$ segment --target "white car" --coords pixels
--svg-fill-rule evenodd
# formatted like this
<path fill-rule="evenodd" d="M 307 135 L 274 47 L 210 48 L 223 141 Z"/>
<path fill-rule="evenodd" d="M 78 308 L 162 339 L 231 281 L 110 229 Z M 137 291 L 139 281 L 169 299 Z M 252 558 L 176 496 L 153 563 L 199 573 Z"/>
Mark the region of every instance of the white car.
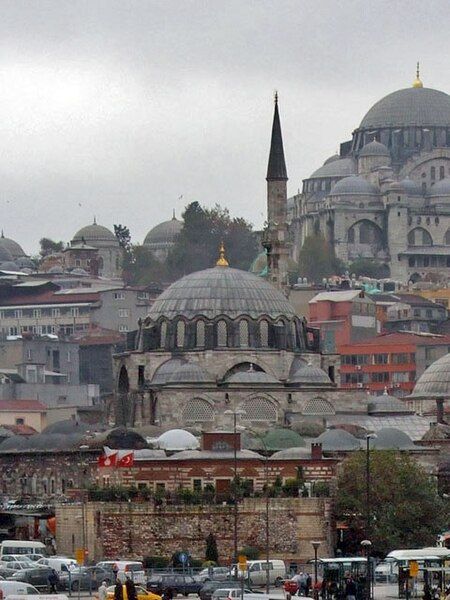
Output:
<path fill-rule="evenodd" d="M 37 561 L 33 566 L 43 566 L 53 568 L 57 573 L 66 572 L 77 566 L 77 562 L 74 558 L 52 556 L 52 557 L 43 558 Z"/>

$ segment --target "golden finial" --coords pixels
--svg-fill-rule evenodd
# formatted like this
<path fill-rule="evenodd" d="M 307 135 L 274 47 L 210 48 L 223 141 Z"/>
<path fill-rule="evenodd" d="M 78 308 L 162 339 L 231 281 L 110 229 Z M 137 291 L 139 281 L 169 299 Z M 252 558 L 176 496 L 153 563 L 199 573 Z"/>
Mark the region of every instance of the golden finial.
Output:
<path fill-rule="evenodd" d="M 219 248 L 219 257 L 216 263 L 216 266 L 225 267 L 229 266 L 229 264 L 225 257 L 225 249 L 223 241 L 222 241 Z"/>
<path fill-rule="evenodd" d="M 420 78 L 420 64 L 421 63 L 417 62 L 416 73 L 416 78 L 414 81 L 412 85 L 413 88 L 423 88 L 423 84 Z"/>

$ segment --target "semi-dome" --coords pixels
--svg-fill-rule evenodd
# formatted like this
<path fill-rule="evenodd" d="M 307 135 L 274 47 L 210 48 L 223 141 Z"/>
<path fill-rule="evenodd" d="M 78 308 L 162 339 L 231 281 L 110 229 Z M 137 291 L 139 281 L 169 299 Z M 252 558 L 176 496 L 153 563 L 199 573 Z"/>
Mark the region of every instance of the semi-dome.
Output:
<path fill-rule="evenodd" d="M 167 380 L 167 383 L 177 384 L 188 383 L 205 383 L 214 381 L 214 377 L 204 369 L 197 364 L 190 362 L 186 362 L 175 369 L 170 375 Z"/>
<path fill-rule="evenodd" d="M 175 242 L 176 238 L 183 228 L 183 222 L 179 220 L 174 216 L 172 219 L 161 223 L 152 228 L 147 234 L 144 240 L 144 245 L 148 246 L 157 245 L 173 244 Z"/>
<path fill-rule="evenodd" d="M 446 354 L 446 355 L 437 360 L 429 366 L 419 378 L 415 386 L 411 396 L 415 397 L 446 398 L 450 397 L 450 354 Z"/>
<path fill-rule="evenodd" d="M 0 240 L 0 248 L 6 248 L 10 253 L 12 258 L 14 259 L 25 256 L 25 253 L 21 246 L 15 241 L 12 239 L 5 237 L 2 230 Z"/>
<path fill-rule="evenodd" d="M 99 245 L 119 246 L 119 242 L 113 232 L 106 227 L 99 225 L 94 220 L 94 223 L 80 229 L 74 236 L 72 241 L 72 245 L 76 245 L 78 243 L 84 242 L 95 247 Z"/>
<path fill-rule="evenodd" d="M 428 193 L 428 197 L 446 196 L 450 196 L 450 178 L 446 177 L 438 181 L 431 186 Z"/>
<path fill-rule="evenodd" d="M 450 120 L 450 96 L 443 92 L 429 88 L 411 87 L 391 93 L 380 100 L 367 112 L 360 125 L 360 129 L 382 128 L 389 127 L 408 127 L 412 126 L 423 127 L 448 127 Z"/>
<path fill-rule="evenodd" d="M 302 361 L 293 373 L 291 377 L 289 378 L 288 383 L 303 384 L 330 384 L 332 383 L 330 379 L 326 373 L 319 367 L 313 365 L 313 364 Z"/>
<path fill-rule="evenodd" d="M 411 450 L 416 448 L 411 439 L 406 433 L 396 428 L 383 428 L 378 430 L 375 437 L 370 442 L 372 447 L 378 450 L 398 449 L 399 450 Z"/>
<path fill-rule="evenodd" d="M 148 317 L 155 321 L 162 316 L 171 319 L 180 316 L 190 319 L 202 315 L 210 319 L 223 315 L 233 318 L 243 315 L 255 318 L 265 315 L 275 318 L 282 316 L 293 318 L 297 316 L 295 310 L 290 304 L 282 293 L 265 280 L 245 271 L 221 266 L 192 273 L 180 279 L 172 284 L 155 300 L 148 313 Z"/>
<path fill-rule="evenodd" d="M 156 444 L 157 447 L 168 451 L 195 450 L 199 448 L 199 440 L 191 433 L 182 429 L 172 429 L 164 433 L 157 439 Z"/>
<path fill-rule="evenodd" d="M 364 145 L 359 154 L 359 157 L 363 157 L 380 156 L 390 157 L 390 153 L 387 147 L 383 144 L 375 140 L 374 140 Z"/>
<path fill-rule="evenodd" d="M 179 358 L 173 358 L 165 362 L 157 368 L 155 372 L 151 381 L 152 385 L 164 385 L 168 383 L 178 370 L 186 364 L 186 361 Z"/>
<path fill-rule="evenodd" d="M 331 189 L 330 196 L 355 195 L 367 196 L 368 195 L 378 195 L 378 190 L 369 182 L 361 176 L 353 175 L 344 178 L 337 182 Z"/>
<path fill-rule="evenodd" d="M 316 438 L 315 442 L 321 444 L 323 452 L 345 452 L 357 450 L 361 447 L 360 441 L 350 433 L 342 429 L 329 429 Z"/>
<path fill-rule="evenodd" d="M 311 174 L 310 179 L 317 178 L 322 178 L 343 177 L 357 173 L 356 172 L 356 167 L 355 162 L 351 157 L 341 158 L 339 156 L 334 160 L 327 159 L 323 165 Z"/>
<path fill-rule="evenodd" d="M 399 182 L 399 184 L 407 195 L 410 196 L 421 196 L 422 194 L 421 190 L 418 184 L 413 180 L 408 177 L 405 178 Z"/>

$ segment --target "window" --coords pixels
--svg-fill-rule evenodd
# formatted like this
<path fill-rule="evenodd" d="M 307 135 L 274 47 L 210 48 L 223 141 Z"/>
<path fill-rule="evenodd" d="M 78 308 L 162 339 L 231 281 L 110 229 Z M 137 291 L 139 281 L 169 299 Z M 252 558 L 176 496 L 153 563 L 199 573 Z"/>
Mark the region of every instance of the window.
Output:
<path fill-rule="evenodd" d="M 15 310 L 14 311 L 14 318 L 18 319 L 23 317 L 23 310 L 21 309 L 17 309 Z"/>
<path fill-rule="evenodd" d="M 130 310 L 128 309 L 120 309 L 119 308 L 118 313 L 119 318 L 128 318 L 130 315 Z"/>
<path fill-rule="evenodd" d="M 426 309 L 426 317 L 428 318 L 432 318 L 432 310 L 430 309 Z"/>
<path fill-rule="evenodd" d="M 432 180 L 435 180 L 436 176 L 436 171 L 435 167 L 431 167 L 430 174 Z"/>
<path fill-rule="evenodd" d="M 433 242 L 432 238 L 428 231 L 420 227 L 418 227 L 408 232 L 408 244 L 411 246 L 432 246 Z"/>
<path fill-rule="evenodd" d="M 445 178 L 445 170 L 444 166 L 440 166 L 439 169 L 439 178 L 441 179 Z"/>
<path fill-rule="evenodd" d="M 198 492 L 200 492 L 202 489 L 202 480 L 200 479 L 193 479 L 193 491 Z"/>
<path fill-rule="evenodd" d="M 196 329 L 196 346 L 199 347 L 204 347 L 205 345 L 205 321 L 201 320 L 197 322 Z"/>
<path fill-rule="evenodd" d="M 387 372 L 382 372 L 378 373 L 373 373 L 371 374 L 371 378 L 372 382 L 377 383 L 385 383 L 389 382 L 389 373 Z"/>
<path fill-rule="evenodd" d="M 14 326 L 10 327 L 9 328 L 9 335 L 12 336 L 17 336 L 18 334 L 18 327 Z"/>
<path fill-rule="evenodd" d="M 220 320 L 217 324 L 217 346 L 222 347 L 226 347 L 227 345 L 227 324 L 224 320 Z"/>
<path fill-rule="evenodd" d="M 176 346 L 180 348 L 184 347 L 185 341 L 185 323 L 182 321 L 180 319 L 177 323 L 176 330 Z"/>
<path fill-rule="evenodd" d="M 388 364 L 388 354 L 375 354 L 374 357 L 373 364 Z"/>
<path fill-rule="evenodd" d="M 249 330 L 248 321 L 242 319 L 239 323 L 239 346 L 242 347 L 248 347 L 249 343 Z"/>
<path fill-rule="evenodd" d="M 27 351 L 27 360 L 32 360 L 32 352 L 31 348 L 28 348 Z"/>
<path fill-rule="evenodd" d="M 149 298 L 149 293 L 147 292 L 138 292 L 137 297 L 138 300 L 148 300 Z"/>
<path fill-rule="evenodd" d="M 409 361 L 409 356 L 411 356 L 407 353 L 400 353 L 396 354 L 392 354 L 391 358 L 392 362 L 392 364 L 407 364 Z"/>
<path fill-rule="evenodd" d="M 5 317 L 5 312 L 2 310 L 0 310 L 0 319 L 4 319 Z"/>
<path fill-rule="evenodd" d="M 75 265 L 76 267 L 80 267 L 81 265 L 81 261 L 80 259 L 76 259 L 75 261 Z"/>
<path fill-rule="evenodd" d="M 164 348 L 166 344 L 167 330 L 167 321 L 166 323 L 165 321 L 161 323 L 160 336 L 160 345 L 163 349 Z"/>
<path fill-rule="evenodd" d="M 408 382 L 409 380 L 409 372 L 393 372 L 392 381 L 396 383 Z"/>
<path fill-rule="evenodd" d="M 72 317 L 76 317 L 79 316 L 79 308 L 77 307 L 71 307 L 70 310 L 70 314 Z"/>
<path fill-rule="evenodd" d="M 125 298 L 125 293 L 123 292 L 115 292 L 114 295 L 114 299 L 117 300 L 124 300 Z"/>
<path fill-rule="evenodd" d="M 15 420 L 15 424 L 18 425 L 24 425 L 25 423 L 25 422 L 24 418 L 16 418 Z"/>
<path fill-rule="evenodd" d="M 165 491 L 165 483 L 161 482 L 157 482 L 155 487 L 157 492 Z"/>
<path fill-rule="evenodd" d="M 120 324 L 119 327 L 119 332 L 128 332 L 129 330 L 128 326 L 126 325 Z"/>
<path fill-rule="evenodd" d="M 263 319 L 260 323 L 260 334 L 261 346 L 264 347 L 268 347 L 268 340 L 269 334 L 268 336 L 269 326 L 268 321 L 264 320 Z"/>
<path fill-rule="evenodd" d="M 42 313 L 41 314 L 41 309 L 33 309 L 33 318 L 40 318 Z"/>
<path fill-rule="evenodd" d="M 52 308 L 51 312 L 51 316 L 54 317 L 60 317 L 60 309 L 58 308 Z"/>
<path fill-rule="evenodd" d="M 276 422 L 277 418 L 277 412 L 275 406 L 267 399 L 263 397 L 254 397 L 245 401 L 242 407 L 245 413 L 242 417 L 243 420 L 254 421 L 261 421 Z"/>
<path fill-rule="evenodd" d="M 187 401 L 182 411 L 183 421 L 192 423 L 203 422 L 210 422 L 214 421 L 214 416 L 215 412 L 213 406 L 208 401 L 201 398 L 194 398 Z"/>

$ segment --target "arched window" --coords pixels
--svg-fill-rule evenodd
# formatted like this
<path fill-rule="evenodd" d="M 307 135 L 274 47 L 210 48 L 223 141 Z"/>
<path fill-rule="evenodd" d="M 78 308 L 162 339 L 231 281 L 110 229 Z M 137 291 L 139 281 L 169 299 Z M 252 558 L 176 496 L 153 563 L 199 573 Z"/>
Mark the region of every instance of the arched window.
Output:
<path fill-rule="evenodd" d="M 197 322 L 196 329 L 196 346 L 199 347 L 204 347 L 205 345 L 205 321 L 201 320 Z"/>
<path fill-rule="evenodd" d="M 435 180 L 436 176 L 436 171 L 435 167 L 431 167 L 431 173 L 430 171 L 431 180 Z"/>
<path fill-rule="evenodd" d="M 168 322 L 164 321 L 161 323 L 160 332 L 160 346 L 161 348 L 165 348 L 167 336 L 167 323 Z"/>
<path fill-rule="evenodd" d="M 322 398 L 315 398 L 306 402 L 306 403 L 302 412 L 303 415 L 308 415 L 312 416 L 317 415 L 317 416 L 326 415 L 335 415 L 335 410 L 331 403 L 326 400 Z"/>
<path fill-rule="evenodd" d="M 248 399 L 243 403 L 242 407 L 245 412 L 242 416 L 242 420 L 252 421 L 273 422 L 277 422 L 277 411 L 274 405 L 267 398 L 261 397 L 254 397 Z"/>
<path fill-rule="evenodd" d="M 269 341 L 269 324 L 267 320 L 262 320 L 259 325 L 260 329 L 260 334 L 261 346 L 264 347 L 268 347 Z"/>
<path fill-rule="evenodd" d="M 227 341 L 228 334 L 227 329 L 227 325 L 226 321 L 222 320 L 220 320 L 217 324 L 217 346 L 220 347 L 226 347 L 228 339 Z"/>
<path fill-rule="evenodd" d="M 185 323 L 181 320 L 180 319 L 177 323 L 176 330 L 176 345 L 179 349 L 180 348 L 184 347 L 185 339 Z"/>
<path fill-rule="evenodd" d="M 419 226 L 408 233 L 408 244 L 411 246 L 433 246 L 433 241 L 430 234 L 424 229 Z"/>
<path fill-rule="evenodd" d="M 297 346 L 297 338 L 296 325 L 295 321 L 292 321 L 291 323 L 291 327 L 292 343 L 294 348 L 298 347 Z"/>
<path fill-rule="evenodd" d="M 248 321 L 244 319 L 239 322 L 239 346 L 242 347 L 248 347 L 249 343 L 249 330 Z"/>
<path fill-rule="evenodd" d="M 441 179 L 445 178 L 445 168 L 444 166 L 440 166 L 439 171 L 439 178 Z"/>
<path fill-rule="evenodd" d="M 182 412 L 182 417 L 183 421 L 192 423 L 199 422 L 209 422 L 214 421 L 214 408 L 209 402 L 201 398 L 194 398 L 187 401 Z"/>

